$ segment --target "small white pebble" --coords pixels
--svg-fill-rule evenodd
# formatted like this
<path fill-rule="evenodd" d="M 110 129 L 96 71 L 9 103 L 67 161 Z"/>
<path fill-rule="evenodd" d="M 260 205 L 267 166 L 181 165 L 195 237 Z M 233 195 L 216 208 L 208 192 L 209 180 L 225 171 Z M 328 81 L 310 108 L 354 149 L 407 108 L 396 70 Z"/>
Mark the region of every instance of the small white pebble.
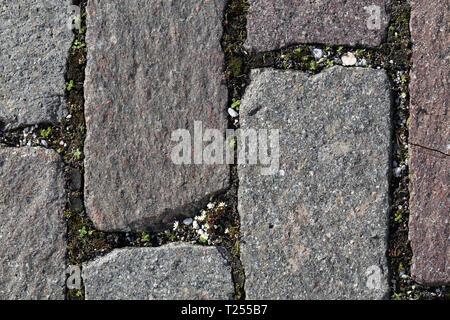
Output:
<path fill-rule="evenodd" d="M 315 48 L 312 51 L 312 53 L 316 60 L 320 59 L 320 57 L 321 59 L 323 55 L 323 51 L 321 49 Z"/>
<path fill-rule="evenodd" d="M 193 221 L 193 219 L 191 218 L 187 218 L 183 220 L 183 223 L 186 225 L 190 225 Z"/>
<path fill-rule="evenodd" d="M 239 117 L 238 116 L 239 114 L 233 109 L 232 108 L 228 108 L 228 114 L 233 118 Z"/>
<path fill-rule="evenodd" d="M 396 177 L 400 177 L 401 175 L 401 171 L 402 171 L 401 167 L 397 167 L 393 169 L 394 176 Z"/>
<path fill-rule="evenodd" d="M 352 52 L 348 52 L 342 56 L 342 62 L 344 66 L 352 66 L 356 64 L 357 60 L 355 56 Z"/>

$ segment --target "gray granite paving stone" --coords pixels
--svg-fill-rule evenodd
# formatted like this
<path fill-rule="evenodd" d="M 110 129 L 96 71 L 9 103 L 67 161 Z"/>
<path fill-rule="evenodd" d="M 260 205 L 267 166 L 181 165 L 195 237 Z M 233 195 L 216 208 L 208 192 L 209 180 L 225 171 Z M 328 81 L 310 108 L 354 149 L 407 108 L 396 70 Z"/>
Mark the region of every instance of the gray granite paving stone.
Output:
<path fill-rule="evenodd" d="M 372 47 L 378 46 L 383 40 L 390 17 L 390 0 L 318 0 L 314 1 L 304 0 L 249 0 L 250 6 L 247 18 L 247 36 L 246 46 L 253 51 L 267 51 L 281 48 L 291 44 L 304 43 L 324 43 L 330 45 L 362 45 Z"/>
<path fill-rule="evenodd" d="M 241 219 L 241 257 L 246 273 L 245 291 L 248 299 L 385 299 L 389 294 L 387 252 L 389 198 L 388 184 L 390 168 L 391 103 L 389 79 L 384 71 L 371 69 L 334 67 L 312 76 L 296 71 L 279 71 L 271 69 L 252 70 L 250 84 L 243 97 L 240 110 L 241 128 L 280 129 L 280 174 L 266 176 L 260 175 L 260 165 L 239 165 L 238 170 L 239 179 L 238 208 Z"/>
<path fill-rule="evenodd" d="M 234 288 L 231 276 L 231 268 L 228 263 L 223 249 L 215 247 L 195 246 L 183 243 L 177 243 L 155 248 L 135 248 L 117 249 L 106 255 L 83 265 L 82 276 L 86 291 L 86 300 L 167 300 L 190 299 L 194 300 L 203 299 L 231 299 L 234 294 Z"/>
<path fill-rule="evenodd" d="M 193 137 L 194 121 L 202 121 L 203 128 L 213 128 L 225 131 L 227 124 L 226 114 L 227 92 L 222 72 L 224 59 L 220 44 L 222 25 L 224 1 L 190 0 L 186 1 L 164 0 L 114 1 L 89 1 L 87 9 L 87 35 L 88 59 L 85 84 L 87 136 L 85 143 L 85 196 L 87 212 L 98 229 L 109 231 L 162 229 L 165 223 L 172 223 L 175 216 L 196 214 L 190 211 L 191 205 L 208 199 L 211 194 L 224 189 L 229 185 L 229 167 L 225 165 L 175 165 L 170 158 L 172 149 L 178 142 L 171 142 L 171 133 L 176 129 L 188 129 Z"/>
<path fill-rule="evenodd" d="M 64 180 L 62 172 L 62 163 L 56 152 L 39 148 L 0 148 L 0 300 L 33 299 L 64 299 L 64 279 L 66 244 L 65 234 L 66 230 L 64 215 L 65 194 L 64 189 Z"/>
<path fill-rule="evenodd" d="M 34 0 L 24 1 L 8 0 L 1 2 L 0 7 L 0 66 L 0 130 L 14 129 L 19 126 L 40 123 L 58 123 L 66 113 L 65 100 L 65 80 L 66 64 L 73 38 L 73 34 L 67 25 L 71 15 L 68 9 L 69 3 L 64 0 Z"/>

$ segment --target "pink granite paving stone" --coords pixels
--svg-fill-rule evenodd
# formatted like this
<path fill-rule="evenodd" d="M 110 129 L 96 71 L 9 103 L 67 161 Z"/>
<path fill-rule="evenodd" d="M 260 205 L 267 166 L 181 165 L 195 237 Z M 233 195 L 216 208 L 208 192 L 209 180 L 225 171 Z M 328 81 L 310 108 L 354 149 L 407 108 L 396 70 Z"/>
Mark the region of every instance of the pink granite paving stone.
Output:
<path fill-rule="evenodd" d="M 188 130 L 194 140 L 194 121 L 202 122 L 202 127 L 225 131 L 227 124 L 226 111 L 227 93 L 223 72 L 223 53 L 221 48 L 222 24 L 224 1 L 178 0 L 145 0 L 139 2 L 132 0 L 89 1 L 87 9 L 87 29 L 86 42 L 89 49 L 85 84 L 87 137 L 85 143 L 85 193 L 86 209 L 97 228 L 104 231 L 153 230 L 162 229 L 176 217 L 192 215 L 192 204 L 207 201 L 211 195 L 227 188 L 229 184 L 229 166 L 225 164 L 195 165 L 191 156 L 190 163 L 178 164 L 173 161 L 172 151 L 181 139 L 171 135 L 178 129 Z"/>
<path fill-rule="evenodd" d="M 422 146 L 448 154 L 450 150 L 449 134 L 450 123 L 448 115 L 448 101 L 450 97 L 448 83 L 448 76 L 450 72 L 450 40 L 448 23 L 450 20 L 449 1 L 436 2 L 420 0 L 412 2 L 411 27 L 411 35 L 413 46 L 410 92 L 411 98 L 411 107 L 410 143 Z"/>
<path fill-rule="evenodd" d="M 413 43 L 413 48 L 410 93 L 411 99 L 409 140 L 412 145 L 410 152 L 410 168 L 411 176 L 410 191 L 410 236 L 413 253 L 412 277 L 419 282 L 431 285 L 450 284 L 449 247 L 449 194 L 448 190 L 449 178 L 449 121 L 447 113 L 449 96 L 448 91 L 449 57 L 450 40 L 448 31 L 449 11 L 449 1 L 437 1 L 417 0 L 412 2 L 411 25 L 411 35 Z"/>
<path fill-rule="evenodd" d="M 390 18 L 390 1 L 386 0 L 317 0 L 313 1 L 305 0 L 249 0 L 250 6 L 247 18 L 247 29 L 248 35 L 246 43 L 246 47 L 252 51 L 268 51 L 281 48 L 295 43 L 325 43 L 329 45 L 362 45 L 372 47 L 378 46 L 383 41 Z"/>
<path fill-rule="evenodd" d="M 449 259 L 450 255 L 449 236 L 449 195 L 448 183 L 450 179 L 450 164 L 448 156 L 419 147 L 411 146 L 411 171 L 412 175 L 410 207 L 411 214 L 409 223 L 411 243 L 414 256 L 411 272 L 416 281 L 431 285 L 450 284 L 450 270 Z"/>

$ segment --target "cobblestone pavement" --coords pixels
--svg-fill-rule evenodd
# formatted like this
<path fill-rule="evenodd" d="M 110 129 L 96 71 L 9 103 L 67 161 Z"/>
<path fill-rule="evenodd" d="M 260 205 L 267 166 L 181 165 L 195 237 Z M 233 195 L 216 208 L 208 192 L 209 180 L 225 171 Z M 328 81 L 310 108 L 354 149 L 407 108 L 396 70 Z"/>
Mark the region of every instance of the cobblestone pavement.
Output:
<path fill-rule="evenodd" d="M 7 0 L 0 4 L 0 204 L 0 299 L 364 299 L 415 298 L 415 286 L 423 289 L 426 297 L 444 297 L 450 280 L 448 194 L 449 171 L 448 79 L 449 69 L 449 1 L 411 0 L 411 18 L 404 0 L 305 1 L 301 0 L 88 0 L 73 6 L 62 0 Z M 410 239 L 400 241 L 391 223 L 403 223 Z M 382 49 L 387 41 L 397 41 L 407 49 L 402 53 Z M 409 293 L 396 291 L 397 276 L 407 279 Z M 411 37 L 395 29 L 410 23 Z M 401 252 L 400 262 L 394 262 L 392 250 Z"/>

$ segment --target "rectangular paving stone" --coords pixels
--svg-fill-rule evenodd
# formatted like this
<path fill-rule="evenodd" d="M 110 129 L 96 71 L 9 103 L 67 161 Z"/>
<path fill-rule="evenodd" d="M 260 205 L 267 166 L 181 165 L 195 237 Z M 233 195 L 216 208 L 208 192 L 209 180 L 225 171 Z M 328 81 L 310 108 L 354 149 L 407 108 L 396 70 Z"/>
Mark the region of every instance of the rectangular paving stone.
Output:
<path fill-rule="evenodd" d="M 410 89 L 410 118 L 409 139 L 410 143 L 422 146 L 439 151 L 448 155 L 450 151 L 450 122 L 448 114 L 448 102 L 450 98 L 449 90 L 450 58 L 450 35 L 449 31 L 450 11 L 448 0 L 440 2 L 421 0 L 416 0 L 411 2 L 412 9 L 411 14 L 411 39 L 413 43 L 412 63 Z"/>
<path fill-rule="evenodd" d="M 388 231 L 390 154 L 391 146 L 391 102 L 389 81 L 385 71 L 359 68 L 332 67 L 313 77 L 299 71 L 282 71 L 271 69 L 252 70 L 250 84 L 243 97 L 240 109 L 241 128 L 279 130 L 279 148 L 280 170 L 276 175 L 261 175 L 261 165 L 239 165 L 238 170 L 239 180 L 238 205 L 241 221 L 241 258 L 246 272 L 245 291 L 248 299 L 385 299 L 389 294 L 388 267 L 386 256 Z"/>
<path fill-rule="evenodd" d="M 449 204 L 450 194 L 449 190 L 450 172 L 450 164 L 448 156 L 416 146 L 410 146 L 410 206 L 409 235 L 413 252 L 411 272 L 413 277 L 416 281 L 430 285 L 444 285 L 450 283 L 450 243 Z"/>
<path fill-rule="evenodd" d="M 41 123 L 59 123 L 66 114 L 65 97 L 65 76 L 67 60 L 73 39 L 73 34 L 67 24 L 72 20 L 68 2 L 64 0 L 34 0 L 26 1 L 9 0 L 1 2 L 0 7 L 0 66 L 0 130 L 14 129 L 20 126 Z"/>
<path fill-rule="evenodd" d="M 65 195 L 62 163 L 58 154 L 54 151 L 38 148 L 0 148 L 0 300 L 7 300 L 24 299 L 28 300 L 49 299 L 64 299 L 64 280 L 66 245 L 65 233 L 66 229 L 64 214 Z"/>
<path fill-rule="evenodd" d="M 250 5 L 247 18 L 247 35 L 246 47 L 253 51 L 268 51 L 281 48 L 292 44 L 305 43 L 322 43 L 330 45 L 362 45 L 372 47 L 376 47 L 383 41 L 390 18 L 390 11 L 391 1 L 387 0 L 335 0 L 331 1 L 321 0 L 312 1 L 306 0 L 249 0 Z"/>
<path fill-rule="evenodd" d="M 175 216 L 191 215 L 191 208 L 208 199 L 210 195 L 229 187 L 229 167 L 225 165 L 194 165 L 192 156 L 190 164 L 176 165 L 172 162 L 171 153 L 180 140 L 171 141 L 171 134 L 178 129 L 188 129 L 193 143 L 194 135 L 194 121 L 201 121 L 203 128 L 214 128 L 224 132 L 227 125 L 226 111 L 227 93 L 222 71 L 224 58 L 221 48 L 222 25 L 224 1 L 190 0 L 186 1 L 164 0 L 89 1 L 87 9 L 87 36 L 88 58 L 85 84 L 87 136 L 85 143 L 85 196 L 87 212 L 97 227 L 102 230 L 153 230 L 162 229 L 166 223 L 172 223 Z"/>
<path fill-rule="evenodd" d="M 410 88 L 410 125 L 409 132 L 410 152 L 410 171 L 411 175 L 410 190 L 410 212 L 409 235 L 413 252 L 412 276 L 416 281 L 429 285 L 450 284 L 450 268 L 448 264 L 450 255 L 449 246 L 450 236 L 448 224 L 449 210 L 449 194 L 448 190 L 449 174 L 448 158 L 450 146 L 450 125 L 448 113 L 449 89 L 448 82 L 450 70 L 449 63 L 449 50 L 450 46 L 449 29 L 450 10 L 448 1 L 437 2 L 419 0 L 411 1 L 411 37 L 413 44 L 412 64 Z"/>
<path fill-rule="evenodd" d="M 155 248 L 136 248 L 116 249 L 107 255 L 90 262 L 83 264 L 82 275 L 85 287 L 87 300 L 182 300 L 231 299 L 234 295 L 234 288 L 231 276 L 231 269 L 224 254 L 225 250 L 221 248 L 189 245 L 184 243 L 177 243 Z"/>

